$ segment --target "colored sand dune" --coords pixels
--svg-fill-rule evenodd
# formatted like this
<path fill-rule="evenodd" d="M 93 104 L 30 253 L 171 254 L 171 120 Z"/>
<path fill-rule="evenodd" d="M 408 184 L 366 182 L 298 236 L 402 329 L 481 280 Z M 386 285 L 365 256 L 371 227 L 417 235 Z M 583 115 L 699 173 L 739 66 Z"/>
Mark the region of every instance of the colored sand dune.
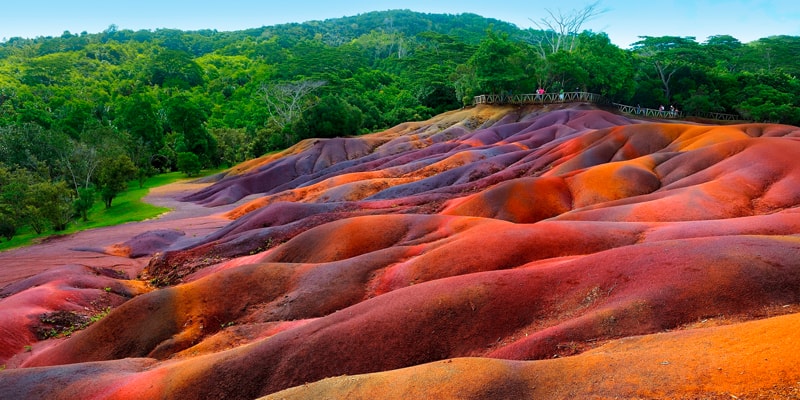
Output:
<path fill-rule="evenodd" d="M 63 239 L 70 249 L 98 257 L 90 265 L 66 254 L 60 264 L 23 277 L 5 278 L 0 294 L 0 398 L 352 398 L 484 398 L 651 397 L 674 398 L 788 397 L 800 395 L 800 171 L 800 128 L 774 124 L 706 125 L 635 120 L 582 104 L 543 109 L 481 106 L 452 112 L 363 137 L 305 141 L 290 149 L 239 165 L 182 197 L 188 206 L 206 210 L 110 231 L 106 240 L 80 246 Z M 9 263 L 36 262 L 35 251 L 0 254 Z"/>

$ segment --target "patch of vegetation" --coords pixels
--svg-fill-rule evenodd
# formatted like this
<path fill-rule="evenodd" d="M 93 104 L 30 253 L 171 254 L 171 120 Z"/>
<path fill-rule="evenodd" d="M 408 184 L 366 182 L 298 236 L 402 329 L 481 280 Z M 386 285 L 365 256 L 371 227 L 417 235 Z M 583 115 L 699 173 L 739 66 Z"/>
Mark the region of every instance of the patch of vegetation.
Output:
<path fill-rule="evenodd" d="M 170 286 L 171 283 L 168 277 L 156 277 L 149 280 L 150 285 L 157 288 L 162 287 Z"/>
<path fill-rule="evenodd" d="M 250 252 L 250 255 L 257 254 L 267 250 L 275 246 L 276 244 L 272 237 L 268 238 L 267 238 L 263 244 Z"/>
<path fill-rule="evenodd" d="M 45 325 L 37 329 L 37 337 L 41 340 L 63 336 L 68 336 L 76 330 L 82 329 L 83 327 L 88 326 L 89 318 L 83 315 L 70 311 L 54 311 L 56 312 L 47 313 L 40 315 L 40 322 Z"/>
<path fill-rule="evenodd" d="M 0 242 L 0 251 L 27 245 L 59 235 L 66 235 L 84 230 L 145 220 L 156 217 L 168 211 L 168 208 L 155 206 L 141 201 L 151 189 L 185 179 L 184 173 L 176 172 L 151 176 L 140 186 L 137 180 L 129 182 L 129 189 L 118 194 L 114 199 L 114 207 L 108 208 L 101 202 L 95 202 L 86 212 L 86 221 L 81 218 L 71 223 L 63 231 L 44 230 L 40 233 L 36 233 L 34 229 L 28 226 L 20 227 L 12 239 Z M 206 173 L 213 174 L 219 170 L 213 170 Z"/>
<path fill-rule="evenodd" d="M 40 322 L 44 325 L 37 328 L 36 333 L 38 339 L 42 340 L 59 337 L 69 337 L 75 332 L 84 329 L 94 323 L 107 316 L 111 310 L 110 306 L 95 314 L 88 316 L 69 311 L 58 311 L 47 313 L 40 315 Z"/>

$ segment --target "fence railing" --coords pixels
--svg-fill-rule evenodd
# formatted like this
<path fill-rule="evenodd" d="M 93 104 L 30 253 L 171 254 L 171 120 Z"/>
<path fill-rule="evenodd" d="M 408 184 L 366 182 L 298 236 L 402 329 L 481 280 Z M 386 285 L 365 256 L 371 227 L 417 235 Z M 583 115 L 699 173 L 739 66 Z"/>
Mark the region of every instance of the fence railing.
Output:
<path fill-rule="evenodd" d="M 611 103 L 624 113 L 648 117 L 661 118 L 672 118 L 681 119 L 685 117 L 684 113 L 679 111 L 654 109 L 635 106 L 625 105 L 617 103 Z"/>
<path fill-rule="evenodd" d="M 473 103 L 476 104 L 549 104 L 564 103 L 580 101 L 586 101 L 598 104 L 610 104 L 610 102 L 602 96 L 598 94 L 586 92 L 565 92 L 563 93 L 525 94 L 503 94 L 481 95 L 475 96 Z"/>
<path fill-rule="evenodd" d="M 706 118 L 716 120 L 729 120 L 731 121 L 740 120 L 744 119 L 738 115 L 721 113 L 715 112 L 698 112 L 692 115 L 702 118 Z"/>
<path fill-rule="evenodd" d="M 576 102 L 590 102 L 595 104 L 615 106 L 623 113 L 647 117 L 673 119 L 682 119 L 690 116 L 680 111 L 655 109 L 614 103 L 601 95 L 588 92 L 562 92 L 564 93 L 522 94 L 501 94 L 479 95 L 474 97 L 473 104 L 552 104 Z M 698 112 L 690 115 L 696 117 L 727 121 L 744 120 L 740 115 L 711 112 Z"/>

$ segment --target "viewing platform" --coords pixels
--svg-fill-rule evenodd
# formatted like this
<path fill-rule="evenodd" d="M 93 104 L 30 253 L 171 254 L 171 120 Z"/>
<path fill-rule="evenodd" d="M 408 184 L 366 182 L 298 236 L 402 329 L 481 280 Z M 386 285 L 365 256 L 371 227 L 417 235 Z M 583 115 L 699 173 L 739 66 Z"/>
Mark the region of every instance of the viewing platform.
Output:
<path fill-rule="evenodd" d="M 553 104 L 579 102 L 587 102 L 603 106 L 616 107 L 620 112 L 631 115 L 654 118 L 675 119 L 684 119 L 689 116 L 724 121 L 734 121 L 743 120 L 740 115 L 711 112 L 688 115 L 681 111 L 663 110 L 615 103 L 599 94 L 579 91 L 577 92 L 568 92 L 535 94 L 501 94 L 479 95 L 474 97 L 473 104 L 513 104 L 517 105 L 528 104 Z"/>

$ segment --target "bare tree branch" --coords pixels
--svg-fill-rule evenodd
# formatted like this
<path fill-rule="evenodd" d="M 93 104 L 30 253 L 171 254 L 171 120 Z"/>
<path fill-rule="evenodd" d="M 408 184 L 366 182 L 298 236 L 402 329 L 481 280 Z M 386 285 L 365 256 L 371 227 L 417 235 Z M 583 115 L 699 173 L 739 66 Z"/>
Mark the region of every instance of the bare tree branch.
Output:
<path fill-rule="evenodd" d="M 86 188 L 90 187 L 91 179 L 100 161 L 100 156 L 95 148 L 91 147 L 84 143 L 72 143 L 69 149 L 61 152 L 60 151 L 61 161 L 69 174 L 76 192 L 82 187 Z"/>
<path fill-rule="evenodd" d="M 549 9 L 545 9 L 548 16 L 542 18 L 538 21 L 530 19 L 533 24 L 542 32 L 538 37 L 532 37 L 531 42 L 538 47 L 541 58 L 546 58 L 547 54 L 551 54 L 561 50 L 565 50 L 570 52 L 574 50 L 577 44 L 575 39 L 580 32 L 584 23 L 593 18 L 605 13 L 607 10 L 599 8 L 600 2 L 599 0 L 579 10 L 572 10 L 568 13 L 563 13 L 560 9 L 555 12 Z"/>
<path fill-rule="evenodd" d="M 304 101 L 306 96 L 318 88 L 325 85 L 326 81 L 319 81 L 305 80 L 303 81 L 284 83 L 271 83 L 262 85 L 269 116 L 268 121 L 281 129 L 293 123 L 309 105 Z"/>

